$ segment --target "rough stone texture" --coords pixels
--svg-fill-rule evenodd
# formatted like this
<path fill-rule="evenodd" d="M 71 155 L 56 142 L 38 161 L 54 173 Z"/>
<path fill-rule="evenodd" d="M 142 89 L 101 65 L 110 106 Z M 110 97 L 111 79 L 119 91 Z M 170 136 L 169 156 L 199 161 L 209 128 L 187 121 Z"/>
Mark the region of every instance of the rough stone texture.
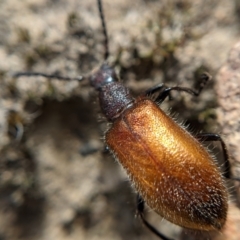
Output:
<path fill-rule="evenodd" d="M 0 2 L 0 168 L 0 239 L 38 240 L 59 239 L 57 240 L 92 239 L 158 239 L 143 227 L 139 219 L 135 217 L 135 195 L 122 170 L 109 154 L 104 153 L 103 135 L 107 128 L 106 122 L 99 112 L 96 96 L 87 81 L 80 83 L 75 81 L 65 82 L 37 77 L 14 79 L 11 75 L 17 71 L 35 71 L 65 75 L 73 77 L 89 73 L 103 61 L 103 49 L 101 28 L 95 0 L 70 0 L 66 1 L 40 0 L 8 0 Z M 237 1 L 212 0 L 136 1 L 118 1 L 103 0 L 108 29 L 111 55 L 109 59 L 120 70 L 123 80 L 136 96 L 146 89 L 163 81 L 169 85 L 183 85 L 189 87 L 196 87 L 195 75 L 202 70 L 210 72 L 213 76 L 226 60 L 228 51 L 239 38 L 239 22 Z M 181 94 L 172 94 L 175 101 L 167 102 L 167 107 L 178 113 L 180 121 L 187 121 L 195 131 L 229 132 L 217 127 L 215 110 L 217 106 L 216 96 L 213 90 L 214 79 L 198 99 Z M 180 239 L 180 229 L 165 221 L 147 209 L 148 218 L 168 236 L 175 239 Z M 236 102 L 231 102 L 231 108 L 238 107 Z"/>
<path fill-rule="evenodd" d="M 222 129 L 222 133 L 228 148 L 230 155 L 232 169 L 232 173 L 234 177 L 239 178 L 240 174 L 240 150 L 239 146 L 240 138 L 240 42 L 238 42 L 231 50 L 229 54 L 228 60 L 222 67 L 219 71 L 217 78 L 216 90 L 218 98 L 219 106 L 217 113 L 218 119 Z M 239 186 L 239 182 L 236 182 L 237 188 L 238 198 L 238 202 L 240 198 Z"/>

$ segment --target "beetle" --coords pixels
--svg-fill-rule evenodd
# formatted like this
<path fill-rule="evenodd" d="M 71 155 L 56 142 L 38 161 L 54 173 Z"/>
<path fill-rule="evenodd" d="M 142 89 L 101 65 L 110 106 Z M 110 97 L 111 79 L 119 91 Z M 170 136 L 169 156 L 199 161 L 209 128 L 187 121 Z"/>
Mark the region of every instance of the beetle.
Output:
<path fill-rule="evenodd" d="M 99 9 L 105 42 L 105 60 L 101 67 L 94 71 L 89 78 L 90 83 L 99 94 L 99 102 L 103 114 L 112 125 L 106 133 L 105 143 L 127 173 L 134 187 L 139 194 L 138 203 L 138 212 L 144 224 L 162 239 L 169 239 L 157 231 L 145 220 L 143 213 L 144 207 L 144 201 L 161 216 L 173 223 L 186 228 L 205 231 L 222 229 L 226 221 L 228 196 L 223 177 L 229 177 L 229 171 L 223 176 L 210 153 L 202 145 L 199 140 L 210 141 L 220 141 L 222 146 L 227 169 L 229 169 L 228 156 L 225 144 L 218 134 L 199 134 L 195 137 L 177 123 L 167 114 L 159 108 L 159 104 L 169 97 L 172 91 L 185 92 L 192 95 L 198 96 L 210 78 L 208 74 L 202 75 L 200 87 L 198 91 L 182 87 L 166 87 L 163 83 L 148 90 L 141 97 L 134 98 L 126 87 L 119 81 L 114 68 L 109 65 L 107 61 L 109 53 L 107 31 L 102 8 L 102 2 L 98 0 Z M 14 77 L 39 75 L 50 78 L 62 78 L 58 76 L 37 73 L 17 73 Z M 150 96 L 157 93 L 157 97 L 154 102 Z M 67 81 L 73 79 L 61 77 Z"/>

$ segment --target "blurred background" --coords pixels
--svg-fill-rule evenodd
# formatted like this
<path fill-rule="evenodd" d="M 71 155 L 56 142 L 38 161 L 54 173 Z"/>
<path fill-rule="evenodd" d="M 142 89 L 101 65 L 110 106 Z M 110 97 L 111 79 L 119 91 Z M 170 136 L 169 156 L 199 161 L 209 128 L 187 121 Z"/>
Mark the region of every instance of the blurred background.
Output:
<path fill-rule="evenodd" d="M 102 43 L 103 37 L 96 0 L 83 1 L 79 0 L 23 0 L 1 0 L 0 5 L 0 198 L 0 240 L 33 240 L 46 240 L 53 239 L 64 240 L 87 239 L 91 240 L 126 239 L 152 240 L 157 238 L 143 226 L 136 214 L 136 195 L 124 172 L 113 157 L 105 150 L 104 134 L 110 126 L 101 114 L 98 104 L 97 95 L 86 80 L 82 82 L 50 80 L 42 77 L 24 77 L 17 79 L 11 76 L 17 71 L 35 71 L 74 77 L 89 74 L 103 62 L 104 47 Z M 186 87 L 197 88 L 198 84 L 197 78 L 205 70 L 212 75 L 213 79 L 199 97 L 195 98 L 182 94 L 173 94 L 173 101 L 167 101 L 161 107 L 170 112 L 193 133 L 206 132 L 223 133 L 227 144 L 231 142 L 230 148 L 239 141 L 230 141 L 233 130 L 223 130 L 229 120 L 224 119 L 225 113 L 219 116 L 222 106 L 218 98 L 222 92 L 228 93 L 226 84 L 222 82 L 218 70 L 227 62 L 229 51 L 240 38 L 240 2 L 236 0 L 170 0 L 137 0 L 133 1 L 119 0 L 103 0 L 104 12 L 109 33 L 110 55 L 109 62 L 115 66 L 123 82 L 130 88 L 133 95 L 137 96 L 149 88 L 162 82 L 169 86 L 181 85 Z M 150 222 L 172 239 L 187 239 L 188 232 L 162 219 L 147 207 L 146 214 Z M 225 228 L 231 227 L 219 237 L 213 238 L 210 234 L 190 233 L 191 239 L 239 239 L 237 228 L 233 230 L 233 222 L 239 225 L 238 208 L 234 206 L 233 214 L 237 217 Z M 237 202 L 234 187 L 230 181 L 231 203 Z M 221 160 L 221 149 L 216 145 L 210 146 Z M 240 80 L 236 78 L 233 89 L 238 89 Z M 240 124 L 238 120 L 234 133 L 240 132 Z M 240 112 L 235 109 L 234 119 L 239 119 Z M 236 163 L 235 154 L 232 159 L 232 164 Z"/>

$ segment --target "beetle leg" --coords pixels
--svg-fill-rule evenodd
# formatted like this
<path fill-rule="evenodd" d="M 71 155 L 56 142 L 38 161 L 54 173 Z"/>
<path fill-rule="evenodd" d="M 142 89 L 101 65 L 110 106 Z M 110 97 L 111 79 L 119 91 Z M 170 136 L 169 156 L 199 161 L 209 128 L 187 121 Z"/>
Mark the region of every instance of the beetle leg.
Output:
<path fill-rule="evenodd" d="M 166 88 L 167 87 L 163 84 L 165 83 L 161 83 L 153 87 L 151 87 L 151 88 L 146 90 L 144 94 L 145 95 L 151 95 L 162 90 L 164 87 Z"/>
<path fill-rule="evenodd" d="M 144 216 L 144 201 L 140 195 L 138 193 L 137 196 L 137 210 L 138 214 L 140 217 L 144 225 L 153 233 L 161 239 L 164 240 L 172 240 L 161 233 L 146 220 Z"/>
<path fill-rule="evenodd" d="M 199 86 L 199 89 L 196 91 L 189 88 L 181 87 L 168 87 L 163 84 L 160 84 L 152 88 L 151 88 L 145 92 L 145 95 L 149 95 L 159 92 L 159 94 L 155 100 L 156 102 L 161 103 L 168 97 L 171 98 L 171 91 L 176 91 L 180 92 L 181 91 L 185 92 L 194 96 L 199 96 L 200 93 L 207 83 L 211 78 L 211 77 L 209 74 L 205 73 L 200 76 L 200 80 L 201 82 Z"/>
<path fill-rule="evenodd" d="M 201 133 L 196 135 L 196 138 L 201 141 L 217 141 L 221 143 L 222 151 L 223 151 L 224 163 L 224 177 L 228 179 L 231 179 L 230 165 L 228 151 L 227 153 L 227 148 L 225 143 L 221 137 L 220 136 L 220 135 L 212 133 Z"/>

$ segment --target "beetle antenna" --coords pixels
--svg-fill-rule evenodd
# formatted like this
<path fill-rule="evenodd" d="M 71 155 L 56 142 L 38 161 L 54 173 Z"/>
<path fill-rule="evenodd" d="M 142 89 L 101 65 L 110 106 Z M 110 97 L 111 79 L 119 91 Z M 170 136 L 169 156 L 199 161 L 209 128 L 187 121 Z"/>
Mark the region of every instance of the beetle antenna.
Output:
<path fill-rule="evenodd" d="M 72 77 L 63 76 L 52 74 L 47 74 L 39 72 L 17 72 L 12 75 L 15 78 L 19 78 L 25 76 L 29 77 L 34 76 L 40 76 L 51 79 L 65 80 L 70 81 L 68 80 L 73 80 L 82 81 L 85 77 L 86 76 Z M 99 13 L 101 21 L 102 26 L 102 30 L 104 38 L 104 45 L 105 49 L 104 58 L 105 62 L 108 58 L 109 56 L 109 52 L 108 35 L 107 30 L 104 13 L 101 0 L 97 0 Z"/>
<path fill-rule="evenodd" d="M 55 79 L 67 81 L 72 80 L 82 81 L 83 77 L 84 78 L 83 76 L 75 77 L 69 77 L 57 75 L 51 74 L 47 74 L 39 72 L 16 72 L 18 73 L 14 73 L 13 76 L 15 78 L 19 78 L 23 76 L 31 77 L 34 76 L 40 76 L 50 79 Z"/>
<path fill-rule="evenodd" d="M 108 58 L 109 56 L 109 51 L 108 36 L 106 24 L 105 19 L 104 13 L 102 5 L 102 1 L 101 0 L 97 0 L 99 13 L 100 15 L 101 22 L 102 26 L 102 30 L 104 38 L 104 45 L 105 49 L 104 58 L 105 62 Z"/>

